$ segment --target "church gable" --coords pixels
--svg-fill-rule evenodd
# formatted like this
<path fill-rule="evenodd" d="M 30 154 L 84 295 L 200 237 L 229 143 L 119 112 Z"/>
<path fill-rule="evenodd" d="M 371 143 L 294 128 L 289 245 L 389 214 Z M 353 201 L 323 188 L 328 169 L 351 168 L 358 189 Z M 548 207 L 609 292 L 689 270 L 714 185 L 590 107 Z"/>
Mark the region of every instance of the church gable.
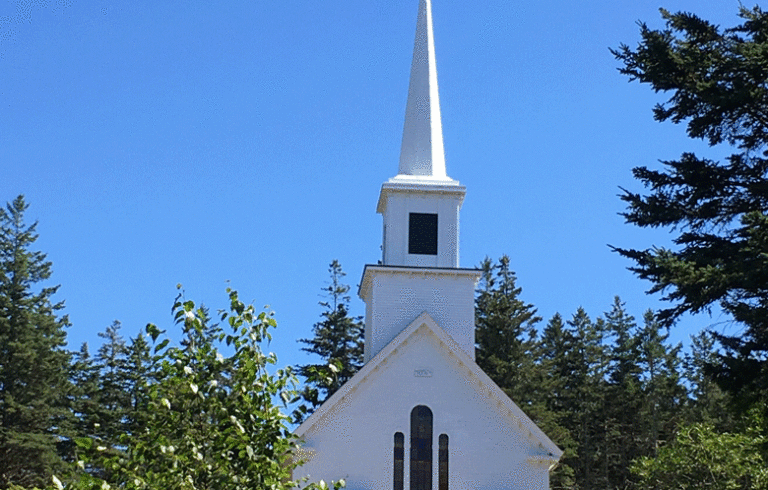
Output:
<path fill-rule="evenodd" d="M 308 462 L 295 474 L 315 480 L 346 478 L 351 488 L 391 488 L 396 479 L 395 460 L 397 437 L 403 442 L 405 489 L 410 477 L 412 413 L 417 407 L 425 407 L 431 414 L 432 448 L 434 483 L 439 479 L 440 443 L 445 442 L 445 454 L 448 458 L 448 477 L 453 484 L 450 488 L 462 488 L 472 482 L 491 481 L 507 483 L 498 488 L 531 488 L 513 483 L 519 478 L 540 478 L 559 457 L 561 452 L 477 366 L 447 334 L 426 313 L 421 315 L 301 426 L 295 432 L 304 439 L 304 454 Z"/>

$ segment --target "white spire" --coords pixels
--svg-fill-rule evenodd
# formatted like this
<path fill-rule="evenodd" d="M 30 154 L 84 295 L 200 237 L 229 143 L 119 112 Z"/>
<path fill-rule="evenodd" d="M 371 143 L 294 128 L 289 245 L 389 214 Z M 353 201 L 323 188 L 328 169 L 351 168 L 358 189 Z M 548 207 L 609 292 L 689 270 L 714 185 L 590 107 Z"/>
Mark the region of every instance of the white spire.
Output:
<path fill-rule="evenodd" d="M 406 112 L 399 167 L 398 177 L 423 177 L 439 180 L 450 180 L 447 176 L 446 171 L 438 90 L 431 7 L 431 0 L 420 0 Z"/>

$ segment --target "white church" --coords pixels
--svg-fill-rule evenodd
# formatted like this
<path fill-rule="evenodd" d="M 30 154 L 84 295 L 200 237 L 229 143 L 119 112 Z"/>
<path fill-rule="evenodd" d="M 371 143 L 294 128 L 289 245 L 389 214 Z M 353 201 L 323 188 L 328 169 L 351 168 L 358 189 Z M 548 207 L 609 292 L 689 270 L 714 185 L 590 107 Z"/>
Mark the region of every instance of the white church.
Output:
<path fill-rule="evenodd" d="M 294 431 L 301 438 L 303 465 L 294 470 L 294 478 L 308 477 L 309 481 L 344 479 L 349 490 L 378 490 L 549 489 L 549 473 L 563 453 L 475 363 L 474 289 L 481 271 L 459 267 L 459 214 L 466 188 L 446 174 L 437 80 L 430 0 L 420 0 L 407 106 L 398 174 L 382 184 L 377 210 L 383 217 L 383 257 L 379 265 L 366 265 L 358 294 L 365 303 L 365 366 Z"/>

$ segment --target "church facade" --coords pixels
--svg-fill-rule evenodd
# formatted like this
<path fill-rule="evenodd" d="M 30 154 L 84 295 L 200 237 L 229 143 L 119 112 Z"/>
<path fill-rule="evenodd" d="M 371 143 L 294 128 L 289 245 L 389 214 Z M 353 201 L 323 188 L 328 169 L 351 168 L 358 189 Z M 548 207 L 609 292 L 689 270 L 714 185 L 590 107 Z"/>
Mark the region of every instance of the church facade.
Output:
<path fill-rule="evenodd" d="M 294 478 L 308 477 L 309 481 L 344 479 L 351 490 L 549 489 L 549 473 L 563 453 L 475 363 L 474 289 L 481 271 L 459 268 L 459 212 L 467 189 L 447 176 L 443 145 L 430 0 L 420 0 L 407 107 L 398 175 L 383 183 L 376 211 L 383 216 L 383 256 L 379 265 L 367 265 L 358 291 L 365 304 L 365 366 L 294 431 L 302 439 L 302 465 L 294 471 Z"/>

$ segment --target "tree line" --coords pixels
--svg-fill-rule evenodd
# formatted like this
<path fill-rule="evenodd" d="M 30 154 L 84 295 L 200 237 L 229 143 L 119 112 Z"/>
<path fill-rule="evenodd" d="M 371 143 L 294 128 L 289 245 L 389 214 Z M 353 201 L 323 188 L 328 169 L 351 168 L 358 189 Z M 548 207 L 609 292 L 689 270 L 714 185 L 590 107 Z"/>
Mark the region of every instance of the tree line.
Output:
<path fill-rule="evenodd" d="M 482 275 L 476 297 L 477 364 L 566 452 L 552 475 L 553 489 L 768 489 L 768 157 L 768 16 L 758 7 L 740 7 L 741 24 L 724 29 L 692 14 L 661 11 L 667 26 L 657 30 L 640 23 L 640 41 L 635 48 L 623 44 L 613 51 L 624 75 L 670 97 L 653 110 L 655 119 L 685 125 L 689 136 L 732 151 L 721 161 L 686 152 L 678 159 L 632 170 L 647 192 L 622 192 L 628 225 L 669 228 L 676 234 L 672 247 L 613 248 L 632 262 L 631 269 L 671 306 L 633 319 L 619 297 L 600 314 L 583 310 L 542 320 L 534 305 L 525 302 L 507 257 L 481 262 Z M 65 349 L 68 319 L 50 286 L 51 264 L 34 246 L 37 231 L 23 219 L 27 204 L 21 195 L 0 211 L 0 489 L 37 488 L 290 488 L 295 445 L 290 429 L 351 377 L 362 364 L 361 321 L 349 313 L 349 299 L 340 264 L 333 261 L 321 317 L 304 349 L 321 357 L 317 363 L 278 370 L 275 356 L 261 350 L 276 323 L 271 315 L 239 301 L 236 291 L 228 291 L 229 307 L 214 313 L 179 294 L 172 308 L 183 337 L 176 344 L 151 323 L 142 334 L 125 340 L 117 322 L 102 332 L 103 344 L 91 355 L 86 345 L 77 353 Z M 731 316 L 735 334 L 704 330 L 693 338 L 689 353 L 668 341 L 669 332 L 681 315 L 708 312 L 715 306 Z"/>

